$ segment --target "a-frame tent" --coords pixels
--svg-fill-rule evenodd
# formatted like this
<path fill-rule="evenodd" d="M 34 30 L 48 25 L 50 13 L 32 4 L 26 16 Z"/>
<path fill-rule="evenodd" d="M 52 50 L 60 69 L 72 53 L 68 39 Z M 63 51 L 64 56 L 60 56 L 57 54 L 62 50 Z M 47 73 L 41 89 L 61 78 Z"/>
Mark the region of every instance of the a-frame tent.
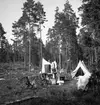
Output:
<path fill-rule="evenodd" d="M 83 61 L 80 60 L 76 68 L 71 74 L 72 78 L 82 75 L 86 75 L 90 76 L 91 74 L 88 70 L 86 66 Z"/>

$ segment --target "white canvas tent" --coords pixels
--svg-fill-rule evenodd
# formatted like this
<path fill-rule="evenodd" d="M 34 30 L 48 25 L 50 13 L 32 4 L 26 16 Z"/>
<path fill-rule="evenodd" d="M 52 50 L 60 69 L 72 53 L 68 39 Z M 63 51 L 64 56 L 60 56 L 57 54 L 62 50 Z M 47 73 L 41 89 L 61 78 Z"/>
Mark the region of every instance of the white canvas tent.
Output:
<path fill-rule="evenodd" d="M 46 65 L 51 65 L 51 63 L 47 61 L 43 58 L 42 61 L 42 71 L 40 72 L 45 73 L 46 73 L 45 66 Z"/>
<path fill-rule="evenodd" d="M 91 75 L 91 74 L 86 67 L 83 61 L 79 61 L 79 62 L 75 70 L 71 73 L 73 79 L 75 77 L 80 67 L 83 72 L 85 74 L 81 76 L 80 74 L 77 79 L 78 80 L 77 85 L 78 90 L 79 89 L 83 89 L 83 91 L 88 83 L 89 79 Z"/>
<path fill-rule="evenodd" d="M 80 71 L 80 67 L 81 69 L 84 74 L 85 76 L 85 74 L 89 76 L 92 74 L 88 71 L 88 70 L 83 61 L 79 61 L 79 62 L 75 70 L 71 73 L 73 79 L 75 77 L 78 71 L 79 69 Z"/>

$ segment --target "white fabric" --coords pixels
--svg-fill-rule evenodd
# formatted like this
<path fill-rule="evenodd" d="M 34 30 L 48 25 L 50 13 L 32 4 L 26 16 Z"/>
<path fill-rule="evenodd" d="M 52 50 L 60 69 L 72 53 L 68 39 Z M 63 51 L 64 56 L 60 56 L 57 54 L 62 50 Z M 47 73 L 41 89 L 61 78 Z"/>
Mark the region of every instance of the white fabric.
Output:
<path fill-rule="evenodd" d="M 42 71 L 40 72 L 45 73 L 46 72 L 45 69 L 45 65 L 51 65 L 51 63 L 47 61 L 43 58 L 42 61 Z"/>
<path fill-rule="evenodd" d="M 56 83 L 56 79 L 50 79 L 50 80 L 53 86 L 54 83 L 55 85 Z"/>
<path fill-rule="evenodd" d="M 64 84 L 64 81 L 63 80 L 59 80 L 56 82 L 60 85 Z"/>
<path fill-rule="evenodd" d="M 51 69 L 57 68 L 57 64 L 55 60 L 54 62 L 51 63 Z"/>
<path fill-rule="evenodd" d="M 6 80 L 4 78 L 0 78 L 0 80 Z"/>
<path fill-rule="evenodd" d="M 89 78 L 91 78 L 87 75 L 83 75 L 85 76 L 80 76 L 78 77 L 77 88 L 80 89 L 84 90 L 89 81 Z"/>
<path fill-rule="evenodd" d="M 87 70 L 86 75 L 87 73 L 90 77 L 91 75 L 91 74 L 88 70 L 86 66 L 83 61 L 82 62 L 84 69 L 85 69 Z"/>

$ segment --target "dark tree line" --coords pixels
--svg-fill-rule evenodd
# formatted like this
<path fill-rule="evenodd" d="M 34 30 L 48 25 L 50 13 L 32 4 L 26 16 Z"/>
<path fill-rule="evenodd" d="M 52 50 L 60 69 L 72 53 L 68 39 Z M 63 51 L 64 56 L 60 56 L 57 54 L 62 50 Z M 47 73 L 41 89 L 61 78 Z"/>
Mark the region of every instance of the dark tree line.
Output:
<path fill-rule="evenodd" d="M 34 0 L 26 0 L 26 1 L 23 5 L 22 11 L 22 15 L 18 20 L 13 22 L 12 27 L 12 31 L 15 38 L 13 41 L 13 45 L 10 45 L 4 35 L 6 34 L 2 26 L 2 24 L 0 24 L 0 62 L 10 62 L 23 61 L 25 66 L 28 65 L 29 59 L 29 51 L 31 48 L 31 61 L 32 65 L 37 66 L 39 66 L 41 61 L 41 47 L 42 49 L 42 57 L 46 59 L 46 60 L 50 60 L 52 61 L 56 60 L 59 65 L 60 66 L 68 71 L 73 70 L 76 66 L 78 62 L 80 59 L 85 61 L 85 63 L 89 66 L 94 64 L 99 66 L 100 58 L 100 21 L 100 10 L 99 5 L 100 7 L 100 1 L 98 0 L 82 0 L 82 4 L 79 8 L 79 11 L 81 11 L 81 16 L 82 20 L 81 25 L 82 27 L 78 35 L 76 33 L 76 29 L 79 28 L 78 23 L 78 19 L 79 19 L 76 15 L 71 5 L 68 0 L 66 0 L 65 4 L 64 5 L 64 9 L 61 11 L 59 11 L 59 7 L 56 7 L 54 24 L 51 29 L 50 27 L 49 30 L 48 28 L 46 45 L 44 45 L 41 39 L 42 38 L 37 38 L 35 30 L 36 27 L 39 34 L 42 30 L 41 31 L 41 27 L 46 20 L 46 13 L 45 13 L 43 5 L 39 2 L 35 2 Z"/>
<path fill-rule="evenodd" d="M 13 29 L 13 34 L 15 38 L 17 45 L 18 46 L 16 46 L 19 51 L 23 53 L 24 59 L 24 65 L 26 66 L 29 62 L 29 57 L 32 65 L 37 65 L 39 66 L 41 58 L 40 48 L 42 44 L 43 47 L 43 44 L 41 40 L 36 37 L 36 32 L 35 34 L 34 28 L 37 27 L 39 32 L 41 31 L 41 27 L 40 27 L 45 21 L 45 14 L 43 6 L 40 2 L 36 2 L 33 0 L 26 0 L 26 1 L 23 5 L 22 11 L 23 9 L 22 16 L 18 19 L 19 20 L 14 22 L 12 27 Z"/>
<path fill-rule="evenodd" d="M 5 36 L 6 32 L 5 32 L 3 27 L 1 22 L 0 25 L 0 63 L 2 63 L 3 61 L 3 63 L 11 61 L 13 62 L 13 57 L 14 53 L 12 51 L 12 47 L 8 42 L 8 41 Z"/>
<path fill-rule="evenodd" d="M 52 55 L 52 59 L 57 61 L 58 63 L 59 64 L 60 61 L 61 65 L 59 65 L 60 67 L 70 71 L 71 70 L 75 67 L 78 62 L 80 53 L 79 48 L 79 46 L 77 42 L 76 30 L 78 27 L 78 19 L 75 14 L 74 11 L 71 6 L 68 0 L 67 0 L 65 4 L 64 3 L 64 8 L 60 13 L 59 8 L 59 7 L 56 8 L 55 13 L 55 19 L 54 26 L 48 30 L 48 34 L 47 35 L 48 37 L 46 46 L 48 50 L 51 54 Z"/>

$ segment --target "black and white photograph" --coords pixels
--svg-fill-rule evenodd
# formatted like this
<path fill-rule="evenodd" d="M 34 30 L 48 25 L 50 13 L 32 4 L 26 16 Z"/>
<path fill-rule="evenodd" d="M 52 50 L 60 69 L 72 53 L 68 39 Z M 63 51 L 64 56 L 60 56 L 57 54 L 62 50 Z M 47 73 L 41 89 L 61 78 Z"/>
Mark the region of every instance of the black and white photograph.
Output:
<path fill-rule="evenodd" d="M 100 44 L 100 0 L 0 0 L 0 105 L 100 105 Z"/>

